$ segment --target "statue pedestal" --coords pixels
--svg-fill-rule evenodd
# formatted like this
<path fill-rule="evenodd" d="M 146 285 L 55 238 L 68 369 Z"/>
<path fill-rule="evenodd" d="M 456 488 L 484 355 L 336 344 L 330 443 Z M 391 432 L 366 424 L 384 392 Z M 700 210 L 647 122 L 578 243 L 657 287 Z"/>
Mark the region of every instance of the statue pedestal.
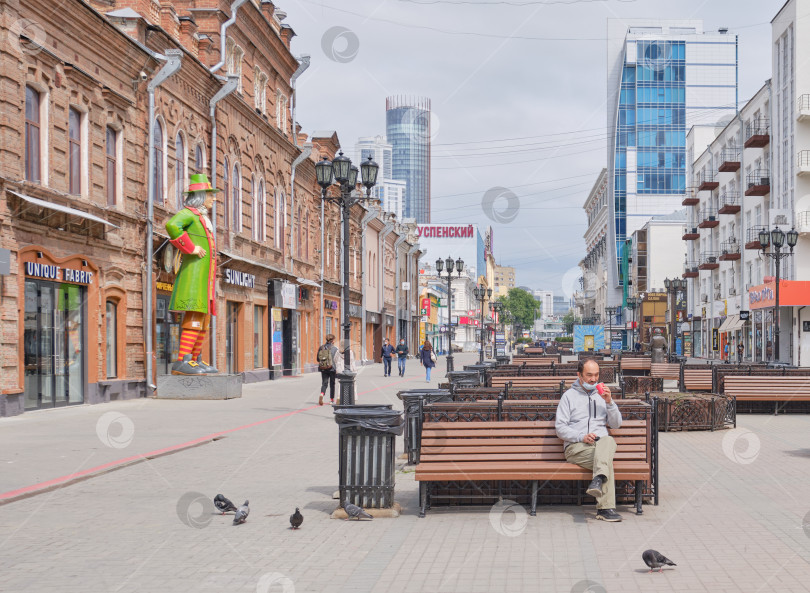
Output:
<path fill-rule="evenodd" d="M 160 375 L 157 379 L 157 389 L 155 393 L 155 399 L 182 399 L 205 400 L 242 398 L 242 382 L 241 375 L 215 374 L 197 376 L 171 375 Z"/>

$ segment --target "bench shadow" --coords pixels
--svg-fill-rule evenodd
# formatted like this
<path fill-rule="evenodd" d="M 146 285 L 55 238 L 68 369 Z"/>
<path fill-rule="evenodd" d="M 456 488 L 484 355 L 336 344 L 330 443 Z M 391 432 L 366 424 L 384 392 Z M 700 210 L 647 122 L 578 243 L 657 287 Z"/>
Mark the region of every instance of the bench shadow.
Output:
<path fill-rule="evenodd" d="M 786 454 L 796 457 L 810 457 L 810 449 L 798 449 L 796 450 L 790 451 L 786 451 Z"/>

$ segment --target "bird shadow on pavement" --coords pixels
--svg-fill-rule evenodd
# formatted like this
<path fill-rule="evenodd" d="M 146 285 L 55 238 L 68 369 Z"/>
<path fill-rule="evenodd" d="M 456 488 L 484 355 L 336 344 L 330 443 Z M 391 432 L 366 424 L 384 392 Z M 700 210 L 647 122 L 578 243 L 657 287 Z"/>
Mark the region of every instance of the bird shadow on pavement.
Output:
<path fill-rule="evenodd" d="M 641 574 L 646 574 L 650 573 L 650 569 L 634 569 L 634 572 Z M 674 568 L 667 568 L 665 567 L 664 571 L 668 572 L 669 571 L 674 570 Z M 656 569 L 652 572 L 659 573 L 658 569 Z"/>

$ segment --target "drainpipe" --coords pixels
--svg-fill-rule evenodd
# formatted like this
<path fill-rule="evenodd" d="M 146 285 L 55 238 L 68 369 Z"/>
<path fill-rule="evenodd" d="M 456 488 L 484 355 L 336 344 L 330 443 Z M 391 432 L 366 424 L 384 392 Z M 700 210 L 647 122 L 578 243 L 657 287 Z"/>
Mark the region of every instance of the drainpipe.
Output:
<path fill-rule="evenodd" d="M 310 142 L 305 144 L 301 153 L 293 162 L 291 168 L 291 190 L 290 194 L 291 198 L 291 219 L 295 221 L 295 182 L 296 170 L 299 165 L 310 157 L 312 150 L 312 143 Z M 293 225 L 291 225 L 291 242 L 289 253 L 289 273 L 293 275 L 294 262 L 292 252 L 293 243 L 292 239 Z M 297 250 L 296 255 L 300 258 L 300 254 Z M 299 219 L 298 223 L 299 225 L 303 222 Z"/>
<path fill-rule="evenodd" d="M 210 72 L 214 73 L 224 65 L 226 60 L 226 31 L 236 21 L 238 8 L 247 1 L 245 0 L 233 0 L 231 7 L 231 18 L 226 21 L 221 25 L 220 36 L 220 61 L 210 69 Z"/>
<path fill-rule="evenodd" d="M 294 144 L 298 147 L 298 136 L 296 128 L 297 123 L 296 118 L 297 97 L 296 90 L 296 84 L 297 78 L 307 70 L 310 65 L 311 58 L 309 54 L 305 54 L 298 58 L 299 65 L 297 69 L 293 74 L 290 81 L 292 90 L 292 112 L 293 136 Z"/>
<path fill-rule="evenodd" d="M 365 232 L 367 224 L 377 216 L 377 210 L 373 208 L 365 214 L 361 221 L 361 293 L 362 297 L 361 304 L 361 353 L 360 360 L 366 361 L 365 356 L 367 349 L 367 341 L 365 315 L 366 311 L 366 291 L 362 289 L 363 283 L 367 277 L 369 264 L 367 260 L 366 247 L 366 234 Z"/>
<path fill-rule="evenodd" d="M 380 305 L 380 311 L 381 315 L 384 315 L 385 307 L 385 289 L 385 278 L 384 274 L 385 270 L 384 264 L 385 246 L 385 239 L 394 229 L 394 223 L 388 222 L 384 228 L 379 234 L 379 245 L 378 247 L 380 256 L 378 263 L 379 277 L 380 281 L 378 289 L 378 298 Z M 381 326 L 385 328 L 385 320 L 381 318 Z"/>
<path fill-rule="evenodd" d="M 394 313 L 395 319 L 395 333 L 397 337 L 397 341 L 401 337 L 399 326 L 399 314 L 401 278 L 400 273 L 400 253 L 399 246 L 406 240 L 407 236 L 403 232 L 394 243 L 395 264 L 395 309 Z"/>
<path fill-rule="evenodd" d="M 155 180 L 152 174 L 155 162 L 154 133 L 155 105 L 155 90 L 181 67 L 183 52 L 177 49 L 168 49 L 165 56 L 149 51 L 153 58 L 167 61 L 147 86 L 148 98 L 148 152 L 147 175 L 148 179 L 146 251 L 147 276 L 143 302 L 143 312 L 146 353 L 146 397 L 152 397 L 152 390 L 157 387 L 152 383 L 153 377 L 152 305 L 153 253 L 154 202 L 156 193 Z"/>
<path fill-rule="evenodd" d="M 210 182 L 213 188 L 217 188 L 217 133 L 216 104 L 238 88 L 239 76 L 235 74 L 229 74 L 225 83 L 209 102 L 211 126 L 211 149 Z M 217 331 L 216 316 L 212 316 L 212 318 L 209 329 L 210 357 L 213 365 L 216 366 L 217 354 Z M 211 214 L 211 219 L 213 223 L 213 234 L 215 246 L 217 242 L 217 200 L 214 198 Z M 224 196 L 223 203 L 227 203 L 228 196 Z M 211 255 L 216 258 L 216 253 Z"/>

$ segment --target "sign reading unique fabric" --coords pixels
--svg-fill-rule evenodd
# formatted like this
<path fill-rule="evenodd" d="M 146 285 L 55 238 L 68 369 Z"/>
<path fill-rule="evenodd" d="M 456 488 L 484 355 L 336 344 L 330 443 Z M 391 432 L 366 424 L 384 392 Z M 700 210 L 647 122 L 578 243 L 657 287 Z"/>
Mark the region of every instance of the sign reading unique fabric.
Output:
<path fill-rule="evenodd" d="M 67 282 L 85 284 L 91 284 L 93 279 L 93 273 L 81 270 L 77 270 L 69 268 L 61 268 L 60 266 L 26 262 L 25 269 L 28 276 L 41 278 L 50 280 Z"/>

